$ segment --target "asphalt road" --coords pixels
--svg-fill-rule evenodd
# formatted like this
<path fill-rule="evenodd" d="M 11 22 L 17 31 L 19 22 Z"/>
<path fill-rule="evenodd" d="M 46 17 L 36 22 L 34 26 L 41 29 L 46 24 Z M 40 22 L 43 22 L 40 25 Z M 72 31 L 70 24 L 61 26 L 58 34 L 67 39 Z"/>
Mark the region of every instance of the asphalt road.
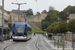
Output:
<path fill-rule="evenodd" d="M 24 41 L 14 42 L 13 43 L 12 39 L 4 42 L 5 43 L 0 43 L 0 50 L 54 50 L 50 48 L 52 47 L 48 46 L 51 44 L 48 44 L 42 35 L 38 34 L 35 36 L 34 36 L 29 40 L 25 42 Z"/>

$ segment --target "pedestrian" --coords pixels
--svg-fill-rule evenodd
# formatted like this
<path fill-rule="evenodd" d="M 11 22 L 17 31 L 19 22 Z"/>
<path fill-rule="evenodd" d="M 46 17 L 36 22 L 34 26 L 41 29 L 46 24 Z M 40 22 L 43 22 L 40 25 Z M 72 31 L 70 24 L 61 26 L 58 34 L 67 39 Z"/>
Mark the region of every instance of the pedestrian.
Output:
<path fill-rule="evenodd" d="M 35 34 L 34 32 L 34 36 L 37 36 Z"/>
<path fill-rule="evenodd" d="M 46 32 L 46 37 L 47 39 L 48 35 Z"/>

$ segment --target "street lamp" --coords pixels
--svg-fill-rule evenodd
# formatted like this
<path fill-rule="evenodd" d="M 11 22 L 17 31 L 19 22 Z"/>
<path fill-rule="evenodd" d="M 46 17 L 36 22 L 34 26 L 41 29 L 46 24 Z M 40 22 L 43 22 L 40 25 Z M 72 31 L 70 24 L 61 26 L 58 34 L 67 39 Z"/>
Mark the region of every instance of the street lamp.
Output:
<path fill-rule="evenodd" d="M 19 18 L 20 14 L 19 16 L 20 10 L 20 5 L 24 4 L 28 4 L 26 3 L 11 3 L 14 4 L 18 5 L 18 21 L 19 23 Z"/>

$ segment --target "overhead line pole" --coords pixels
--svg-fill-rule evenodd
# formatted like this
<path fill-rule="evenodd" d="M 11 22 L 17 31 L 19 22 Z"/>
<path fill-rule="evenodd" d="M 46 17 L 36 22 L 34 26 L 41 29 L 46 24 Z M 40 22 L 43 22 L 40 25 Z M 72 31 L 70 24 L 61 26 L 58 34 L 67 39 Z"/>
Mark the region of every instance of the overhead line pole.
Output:
<path fill-rule="evenodd" d="M 20 13 L 19 15 L 20 11 L 20 5 L 26 4 L 28 3 L 11 3 L 14 4 L 18 5 L 18 23 L 19 21 Z"/>
<path fill-rule="evenodd" d="M 2 0 L 2 31 L 1 38 L 1 42 L 3 42 L 3 33 L 4 21 L 4 0 Z"/>

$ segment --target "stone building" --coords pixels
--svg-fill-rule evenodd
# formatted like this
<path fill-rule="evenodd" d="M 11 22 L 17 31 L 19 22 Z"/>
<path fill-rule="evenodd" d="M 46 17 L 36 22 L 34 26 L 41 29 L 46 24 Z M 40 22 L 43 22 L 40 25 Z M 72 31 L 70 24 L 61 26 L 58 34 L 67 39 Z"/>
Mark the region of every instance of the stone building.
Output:
<path fill-rule="evenodd" d="M 70 13 L 68 18 L 67 16 L 67 22 L 68 24 L 70 20 L 75 19 L 75 13 L 71 14 Z"/>
<path fill-rule="evenodd" d="M 48 13 L 46 10 L 43 10 L 42 14 L 41 12 L 41 20 L 45 19 Z"/>
<path fill-rule="evenodd" d="M 68 31 L 66 35 L 66 40 L 68 40 L 72 41 L 72 32 Z M 70 13 L 68 18 L 67 16 L 67 22 L 68 24 L 70 20 L 75 19 L 75 13 L 71 14 Z M 75 33 L 74 36 L 75 38 Z"/>
<path fill-rule="evenodd" d="M 8 24 L 10 20 L 10 16 L 8 11 L 4 10 L 4 26 L 8 26 Z M 2 26 L 2 7 L 0 5 L 0 26 Z"/>

